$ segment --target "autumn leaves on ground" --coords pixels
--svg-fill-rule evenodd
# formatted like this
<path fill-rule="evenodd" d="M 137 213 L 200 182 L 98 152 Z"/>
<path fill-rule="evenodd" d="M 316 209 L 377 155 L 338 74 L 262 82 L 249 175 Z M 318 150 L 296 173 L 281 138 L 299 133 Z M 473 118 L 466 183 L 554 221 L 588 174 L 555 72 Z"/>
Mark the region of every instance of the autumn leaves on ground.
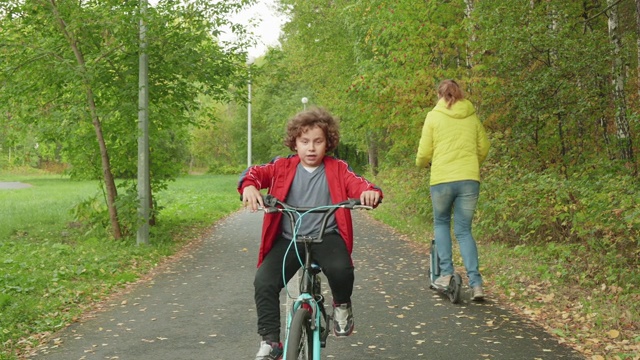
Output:
<path fill-rule="evenodd" d="M 526 257 L 514 258 L 513 252 L 504 252 L 499 247 L 483 244 L 482 247 L 485 272 L 488 276 L 488 285 L 490 289 L 490 295 L 516 312 L 532 320 L 545 328 L 548 332 L 556 335 L 560 342 L 564 343 L 583 353 L 588 360 L 615 359 L 640 359 L 640 329 L 639 316 L 640 292 L 621 300 L 619 295 L 623 290 L 615 285 L 608 286 L 602 285 L 597 288 L 583 288 L 571 281 L 544 280 L 529 275 L 535 272 L 530 269 L 536 265 L 536 257 Z"/>

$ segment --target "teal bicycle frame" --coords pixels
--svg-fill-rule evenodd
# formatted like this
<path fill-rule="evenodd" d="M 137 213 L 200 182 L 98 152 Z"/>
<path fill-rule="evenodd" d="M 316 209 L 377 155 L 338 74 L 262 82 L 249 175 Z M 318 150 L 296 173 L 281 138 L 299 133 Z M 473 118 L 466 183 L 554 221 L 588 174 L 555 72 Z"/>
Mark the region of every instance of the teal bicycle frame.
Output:
<path fill-rule="evenodd" d="M 311 360 L 320 359 L 321 349 L 326 346 L 326 341 L 329 332 L 331 319 L 327 314 L 324 305 L 324 299 L 320 292 L 320 284 L 319 273 L 321 270 L 317 264 L 311 263 L 309 268 L 303 270 L 300 282 L 302 287 L 300 293 L 287 313 L 287 320 L 286 335 L 284 347 L 284 360 L 288 358 L 288 354 L 291 354 L 290 346 L 296 346 L 296 344 L 290 344 L 292 326 L 300 326 L 300 324 L 293 324 L 295 314 L 302 308 L 310 312 L 313 317 L 308 325 L 308 329 L 312 331 L 311 337 L 311 346 L 301 346 L 301 341 L 309 341 L 304 338 L 304 332 L 301 337 L 297 339 L 298 353 L 296 359 L 307 359 Z M 307 249 L 306 257 L 309 257 Z"/>

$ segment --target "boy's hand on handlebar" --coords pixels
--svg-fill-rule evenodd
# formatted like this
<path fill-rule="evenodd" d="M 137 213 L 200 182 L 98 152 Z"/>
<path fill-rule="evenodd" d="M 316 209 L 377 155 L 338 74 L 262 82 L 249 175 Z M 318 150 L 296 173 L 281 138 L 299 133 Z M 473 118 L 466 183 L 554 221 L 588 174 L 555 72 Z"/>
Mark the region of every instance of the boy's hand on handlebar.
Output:
<path fill-rule="evenodd" d="M 368 190 L 370 191 L 365 191 L 361 193 L 360 197 L 360 201 L 362 205 L 364 205 L 374 207 L 379 204 L 380 198 L 380 194 L 378 191 Z"/>
<path fill-rule="evenodd" d="M 252 212 L 256 212 L 259 207 L 264 207 L 262 195 L 258 189 L 254 185 L 249 185 L 243 189 L 242 200 L 245 208 L 249 208 Z"/>

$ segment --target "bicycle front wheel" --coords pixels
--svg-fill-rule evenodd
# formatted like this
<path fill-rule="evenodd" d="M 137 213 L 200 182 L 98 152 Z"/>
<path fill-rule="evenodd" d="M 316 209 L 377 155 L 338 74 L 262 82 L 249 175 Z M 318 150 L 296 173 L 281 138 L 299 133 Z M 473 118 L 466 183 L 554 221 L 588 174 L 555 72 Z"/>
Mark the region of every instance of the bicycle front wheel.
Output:
<path fill-rule="evenodd" d="M 311 326 L 312 316 L 308 309 L 300 307 L 295 313 L 291 322 L 289 333 L 287 341 L 286 358 L 289 360 L 313 360 L 313 347 L 314 343 L 313 338 L 313 332 L 310 327 Z"/>

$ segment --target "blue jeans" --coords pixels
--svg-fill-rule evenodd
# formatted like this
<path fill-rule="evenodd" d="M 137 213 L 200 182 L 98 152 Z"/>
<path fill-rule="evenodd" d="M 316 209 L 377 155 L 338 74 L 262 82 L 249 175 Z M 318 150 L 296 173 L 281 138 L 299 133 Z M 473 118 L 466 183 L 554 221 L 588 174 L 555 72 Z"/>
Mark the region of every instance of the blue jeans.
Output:
<path fill-rule="evenodd" d="M 471 231 L 473 218 L 479 195 L 480 182 L 472 180 L 466 180 L 434 185 L 430 189 L 433 209 L 435 241 L 438 252 L 441 276 L 454 274 L 454 270 L 452 258 L 451 217 L 453 210 L 454 228 L 454 234 L 459 244 L 461 253 L 471 287 L 482 285 L 482 278 L 479 272 L 479 263 L 477 246 Z"/>

